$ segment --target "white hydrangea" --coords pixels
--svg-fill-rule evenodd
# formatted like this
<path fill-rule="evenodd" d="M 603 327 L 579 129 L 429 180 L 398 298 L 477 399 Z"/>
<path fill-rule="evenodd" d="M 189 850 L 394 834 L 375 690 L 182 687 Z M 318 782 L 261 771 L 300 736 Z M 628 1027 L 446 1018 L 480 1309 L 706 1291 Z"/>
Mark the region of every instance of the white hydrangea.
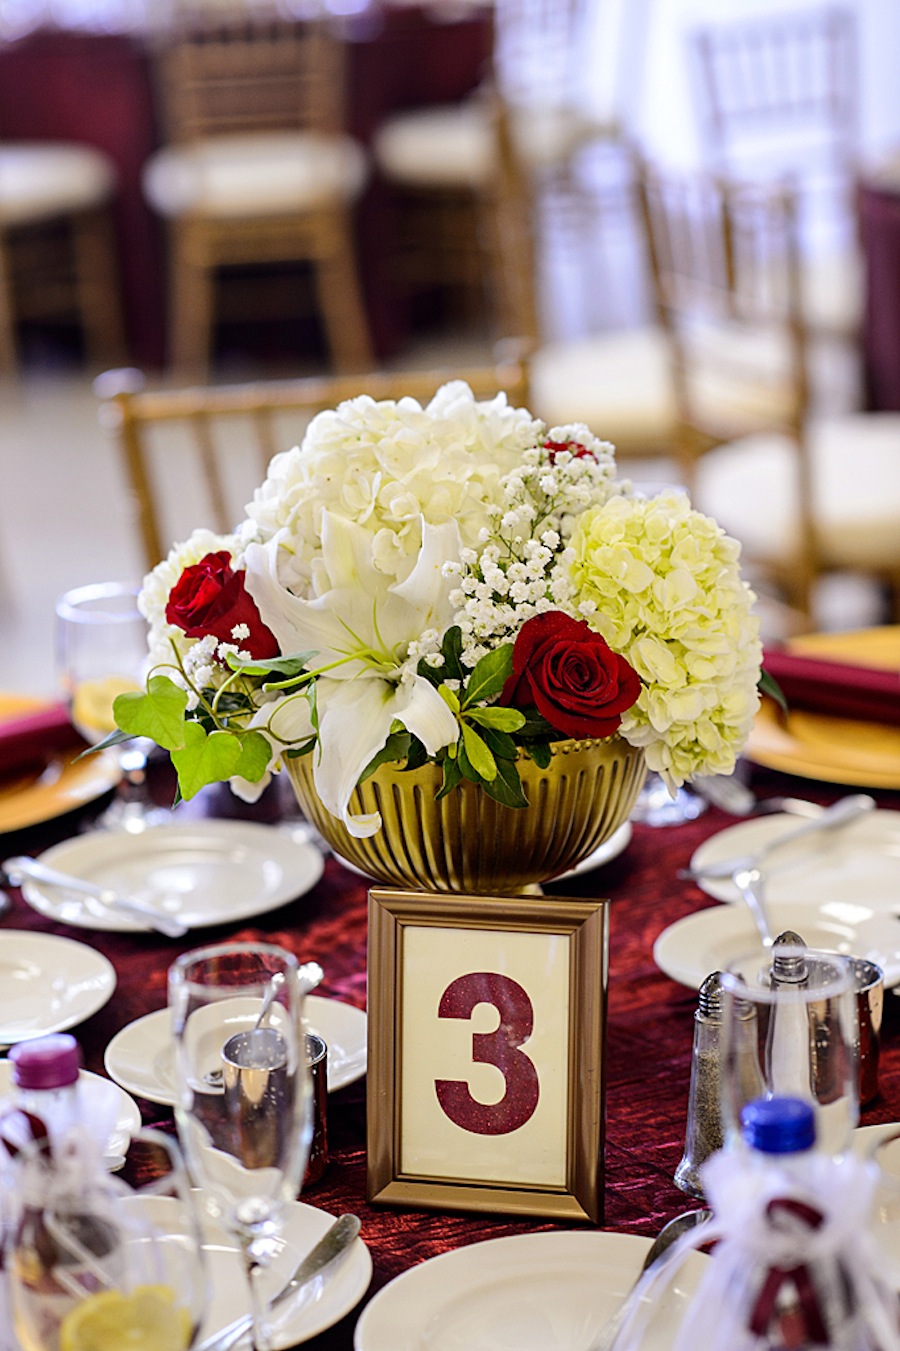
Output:
<path fill-rule="evenodd" d="M 443 386 L 425 408 L 412 398 L 378 402 L 365 395 L 314 417 L 300 446 L 273 458 L 266 479 L 247 508 L 248 519 L 241 528 L 241 540 L 265 542 L 280 531 L 286 530 L 279 575 L 285 586 L 304 599 L 318 593 L 322 517 L 326 510 L 362 525 L 374 535 L 375 567 L 393 579 L 404 580 L 421 546 L 421 518 L 431 525 L 457 520 L 463 545 L 476 546 L 480 532 L 491 525 L 489 506 L 499 498 L 501 477 L 519 464 L 526 449 L 542 436 L 544 427 L 525 410 L 510 408 L 503 393 L 489 402 L 478 402 L 464 381 Z"/>
<path fill-rule="evenodd" d="M 649 500 L 617 496 L 583 516 L 570 540 L 574 555 L 571 572 L 581 611 L 615 651 L 626 657 L 641 678 L 643 688 L 637 703 L 623 715 L 620 734 L 633 745 L 644 747 L 647 764 L 674 787 L 696 774 L 730 773 L 747 737 L 759 703 L 757 687 L 762 652 L 758 619 L 750 610 L 756 598 L 738 573 L 740 546 L 710 518 L 691 508 L 687 495 L 674 491 Z M 589 614 L 582 608 L 587 601 L 597 607 Z"/>

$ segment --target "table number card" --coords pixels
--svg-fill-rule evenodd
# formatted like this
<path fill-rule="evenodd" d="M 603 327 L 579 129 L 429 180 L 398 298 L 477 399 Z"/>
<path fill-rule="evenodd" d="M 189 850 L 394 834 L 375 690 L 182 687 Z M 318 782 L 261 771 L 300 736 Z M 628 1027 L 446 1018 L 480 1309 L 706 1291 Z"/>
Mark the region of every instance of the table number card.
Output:
<path fill-rule="evenodd" d="M 374 889 L 369 895 L 368 1199 L 387 1204 L 542 1215 L 558 1219 L 598 1222 L 601 1218 L 604 1085 L 603 1055 L 608 953 L 607 903 L 583 899 L 463 897 Z"/>

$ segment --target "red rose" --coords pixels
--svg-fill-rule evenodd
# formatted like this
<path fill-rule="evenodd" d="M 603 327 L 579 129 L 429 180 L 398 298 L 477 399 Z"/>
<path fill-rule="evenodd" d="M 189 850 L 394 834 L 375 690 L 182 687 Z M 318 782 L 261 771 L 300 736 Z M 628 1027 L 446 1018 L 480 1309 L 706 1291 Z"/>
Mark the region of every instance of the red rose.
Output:
<path fill-rule="evenodd" d="M 189 638 L 199 638 L 213 634 L 220 642 L 235 643 L 240 650 L 249 652 L 254 659 L 263 659 L 279 655 L 279 646 L 273 634 L 263 622 L 255 602 L 245 589 L 245 572 L 232 569 L 229 551 L 209 553 L 197 564 L 186 568 L 170 593 L 165 613 L 166 620 L 184 631 Z M 236 625 L 245 625 L 249 630 L 249 636 L 236 639 L 233 632 Z"/>
<path fill-rule="evenodd" d="M 579 442 L 573 441 L 554 441 L 549 439 L 543 444 L 549 453 L 550 464 L 554 464 L 558 455 L 563 452 L 569 452 L 573 458 L 596 458 L 592 451 Z"/>
<path fill-rule="evenodd" d="M 613 734 L 620 724 L 621 714 L 634 704 L 642 690 L 639 676 L 625 659 L 612 651 L 605 640 L 583 621 L 573 619 L 559 611 L 549 611 L 527 620 L 516 638 L 513 655 L 513 671 L 504 686 L 499 703 L 523 709 L 534 706 L 554 728 L 572 738 L 602 738 Z"/>

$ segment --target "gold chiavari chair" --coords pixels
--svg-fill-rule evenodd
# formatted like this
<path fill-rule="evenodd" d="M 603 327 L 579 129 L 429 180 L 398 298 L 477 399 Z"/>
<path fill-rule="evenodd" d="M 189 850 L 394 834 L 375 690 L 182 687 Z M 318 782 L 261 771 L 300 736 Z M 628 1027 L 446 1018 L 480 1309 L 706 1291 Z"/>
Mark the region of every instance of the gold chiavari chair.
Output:
<path fill-rule="evenodd" d="M 146 390 L 140 371 L 106 371 L 95 383 L 104 424 L 112 431 L 121 457 L 123 475 L 136 512 L 146 565 L 151 568 L 166 555 L 169 540 L 186 537 L 198 522 L 197 518 L 169 526 L 174 518 L 173 499 L 185 497 L 189 480 L 195 479 L 206 516 L 202 520 L 214 531 L 229 532 L 241 515 L 244 503 L 263 475 L 273 455 L 298 443 L 309 420 L 318 412 L 364 393 L 376 399 L 397 399 L 408 396 L 427 402 L 446 381 L 466 381 L 478 398 L 488 399 L 503 391 L 513 406 L 528 406 L 528 375 L 526 363 L 516 354 L 498 356 L 496 364 L 463 369 L 372 373 L 177 389 Z"/>
<path fill-rule="evenodd" d="M 363 147 L 343 132 L 343 47 L 323 20 L 295 21 L 225 8 L 224 17 L 187 15 L 163 40 L 157 56 L 158 88 L 168 143 L 146 165 L 143 187 L 152 206 L 169 223 L 170 361 L 175 370 L 189 378 L 205 378 L 214 326 L 215 283 L 220 269 L 262 264 L 308 262 L 313 274 L 314 290 L 335 367 L 340 370 L 366 370 L 373 360 L 353 241 L 353 206 L 365 186 L 369 167 Z"/>

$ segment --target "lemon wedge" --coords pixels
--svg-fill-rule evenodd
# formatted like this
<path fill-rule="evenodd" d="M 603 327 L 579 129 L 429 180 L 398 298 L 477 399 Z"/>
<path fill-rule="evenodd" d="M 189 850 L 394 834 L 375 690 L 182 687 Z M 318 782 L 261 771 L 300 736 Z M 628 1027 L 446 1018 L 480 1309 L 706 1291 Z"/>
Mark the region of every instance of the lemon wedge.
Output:
<path fill-rule="evenodd" d="M 188 1309 L 177 1305 L 175 1291 L 167 1285 L 141 1285 L 127 1293 L 116 1290 L 103 1291 L 89 1296 L 69 1312 L 59 1326 L 59 1351 L 186 1351 L 192 1336 L 192 1320 Z"/>
<path fill-rule="evenodd" d="M 72 722 L 91 740 L 97 734 L 105 735 L 114 730 L 116 726 L 113 715 L 113 702 L 118 695 L 135 691 L 139 688 L 135 681 L 125 676 L 111 675 L 81 682 L 75 688 L 72 701 L 71 716 Z"/>

